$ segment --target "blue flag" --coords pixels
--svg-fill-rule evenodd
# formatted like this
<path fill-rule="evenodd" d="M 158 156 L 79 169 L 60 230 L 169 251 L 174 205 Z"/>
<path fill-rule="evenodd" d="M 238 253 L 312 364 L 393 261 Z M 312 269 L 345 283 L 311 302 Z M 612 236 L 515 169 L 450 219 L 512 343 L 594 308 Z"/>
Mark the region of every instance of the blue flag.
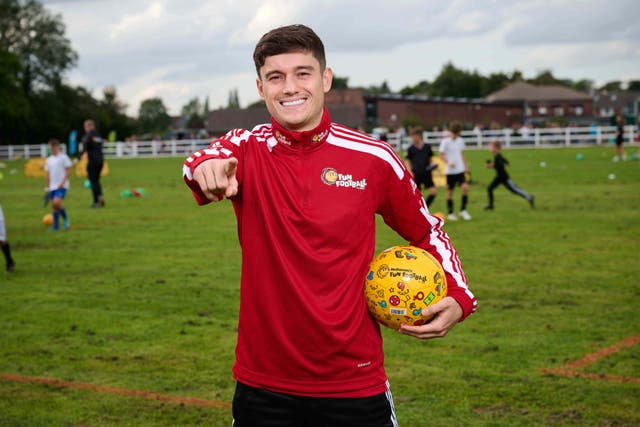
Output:
<path fill-rule="evenodd" d="M 76 130 L 72 130 L 69 135 L 68 142 L 68 151 L 69 149 L 68 155 L 72 156 L 76 154 L 77 148 L 77 132 Z"/>

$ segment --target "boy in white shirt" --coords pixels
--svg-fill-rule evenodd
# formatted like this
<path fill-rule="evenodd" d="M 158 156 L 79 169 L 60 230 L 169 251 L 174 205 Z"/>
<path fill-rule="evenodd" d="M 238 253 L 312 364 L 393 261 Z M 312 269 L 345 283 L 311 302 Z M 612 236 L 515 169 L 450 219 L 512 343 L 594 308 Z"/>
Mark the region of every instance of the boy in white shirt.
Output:
<path fill-rule="evenodd" d="M 62 204 L 64 198 L 69 187 L 69 179 L 72 163 L 68 156 L 60 151 L 60 141 L 54 138 L 49 141 L 51 154 L 46 160 L 45 166 L 46 176 L 46 188 L 49 193 L 49 196 L 52 202 L 53 216 L 54 222 L 51 229 L 55 231 L 59 229 L 59 220 L 62 216 L 64 230 L 69 230 L 69 219 L 65 209 Z"/>
<path fill-rule="evenodd" d="M 460 122 L 455 121 L 451 123 L 450 135 L 441 141 L 439 149 L 439 155 L 444 160 L 446 165 L 447 191 L 447 196 L 448 219 L 454 221 L 458 219 L 454 212 L 453 205 L 453 191 L 456 185 L 460 185 L 462 191 L 462 195 L 460 216 L 466 220 L 472 219 L 466 208 L 468 200 L 468 184 L 465 177 L 465 172 L 468 172 L 468 166 L 463 154 L 464 146 L 464 141 L 460 136 L 462 126 Z"/>

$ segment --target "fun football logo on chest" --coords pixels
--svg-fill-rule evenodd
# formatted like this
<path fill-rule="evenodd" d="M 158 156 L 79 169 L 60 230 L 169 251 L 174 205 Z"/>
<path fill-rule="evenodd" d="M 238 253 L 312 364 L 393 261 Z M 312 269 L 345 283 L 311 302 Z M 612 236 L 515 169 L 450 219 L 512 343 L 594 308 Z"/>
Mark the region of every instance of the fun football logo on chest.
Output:
<path fill-rule="evenodd" d="M 338 187 L 351 188 L 360 190 L 364 190 L 367 185 L 366 178 L 359 179 L 354 179 L 353 175 L 348 173 L 344 174 L 339 172 L 333 168 L 323 168 L 321 175 L 321 179 L 324 184 L 328 185 L 332 185 Z"/>

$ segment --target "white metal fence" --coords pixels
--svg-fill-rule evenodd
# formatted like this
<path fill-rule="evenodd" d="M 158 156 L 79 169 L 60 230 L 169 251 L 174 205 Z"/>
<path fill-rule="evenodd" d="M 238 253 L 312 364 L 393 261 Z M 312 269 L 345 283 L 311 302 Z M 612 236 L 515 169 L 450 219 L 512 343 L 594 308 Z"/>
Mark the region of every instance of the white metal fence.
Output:
<path fill-rule="evenodd" d="M 196 151 L 207 147 L 210 143 L 212 139 L 191 139 L 189 140 L 138 141 L 130 142 L 113 142 L 104 144 L 103 152 L 106 158 L 125 158 L 148 157 L 186 157 L 190 154 Z M 22 158 L 27 159 L 31 158 L 46 157 L 48 152 L 48 147 L 46 143 L 40 144 L 12 145 L 0 146 L 0 159 L 17 159 Z"/>
<path fill-rule="evenodd" d="M 485 130 L 481 132 L 463 131 L 461 135 L 464 139 L 468 149 L 475 149 L 486 148 L 491 141 L 498 140 L 507 148 L 537 148 L 583 146 L 608 144 L 614 141 L 617 130 L 615 126 L 588 127 L 542 128 L 531 129 L 527 134 L 515 133 L 510 129 L 498 130 Z M 207 147 L 211 141 L 210 139 L 191 139 L 183 140 L 143 141 L 106 143 L 104 147 L 104 153 L 107 158 L 167 157 L 186 157 L 193 152 Z M 0 159 L 38 158 L 47 156 L 47 143 L 24 145 L 0 145 Z M 409 137 L 396 134 L 387 134 L 387 141 L 398 150 L 405 150 L 411 143 Z M 637 137 L 638 130 L 636 126 L 626 126 L 624 134 L 624 144 L 632 144 Z M 429 144 L 437 146 L 443 137 L 443 132 L 424 132 L 423 137 Z"/>
<path fill-rule="evenodd" d="M 588 127 L 541 128 L 531 129 L 525 132 L 515 132 L 511 129 L 507 129 L 475 131 L 462 131 L 461 136 L 465 141 L 466 149 L 478 149 L 485 148 L 494 140 L 500 141 L 505 148 L 542 148 L 599 145 L 608 144 L 614 142 L 617 134 L 617 126 L 590 126 Z M 387 139 L 389 143 L 398 149 L 405 150 L 411 143 L 410 137 L 396 134 L 388 134 Z M 437 146 L 444 136 L 444 132 L 423 132 L 423 139 L 430 144 Z M 624 143 L 629 144 L 634 142 L 638 136 L 638 126 L 625 126 L 624 135 Z"/>

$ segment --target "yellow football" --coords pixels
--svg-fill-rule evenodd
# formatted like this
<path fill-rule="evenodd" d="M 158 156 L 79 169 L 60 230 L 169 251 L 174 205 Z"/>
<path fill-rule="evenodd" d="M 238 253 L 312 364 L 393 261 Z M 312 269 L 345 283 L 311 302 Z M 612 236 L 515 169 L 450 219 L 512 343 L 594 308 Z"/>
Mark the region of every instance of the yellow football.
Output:
<path fill-rule="evenodd" d="M 434 212 L 436 213 L 432 213 L 432 215 L 437 217 L 441 219 L 445 222 L 446 222 L 446 215 L 442 212 Z"/>
<path fill-rule="evenodd" d="M 53 215 L 49 213 L 49 214 L 44 215 L 44 216 L 42 219 L 42 223 L 46 226 L 48 227 L 53 225 Z"/>
<path fill-rule="evenodd" d="M 410 246 L 394 246 L 383 251 L 374 258 L 369 267 L 369 271 L 365 280 L 365 294 L 368 308 L 371 314 L 378 322 L 392 329 L 398 329 L 401 324 L 414 325 L 421 325 L 427 323 L 431 318 L 422 316 L 422 310 L 445 297 L 447 293 L 447 285 L 444 271 L 440 263 L 430 254 L 421 248 Z"/>

